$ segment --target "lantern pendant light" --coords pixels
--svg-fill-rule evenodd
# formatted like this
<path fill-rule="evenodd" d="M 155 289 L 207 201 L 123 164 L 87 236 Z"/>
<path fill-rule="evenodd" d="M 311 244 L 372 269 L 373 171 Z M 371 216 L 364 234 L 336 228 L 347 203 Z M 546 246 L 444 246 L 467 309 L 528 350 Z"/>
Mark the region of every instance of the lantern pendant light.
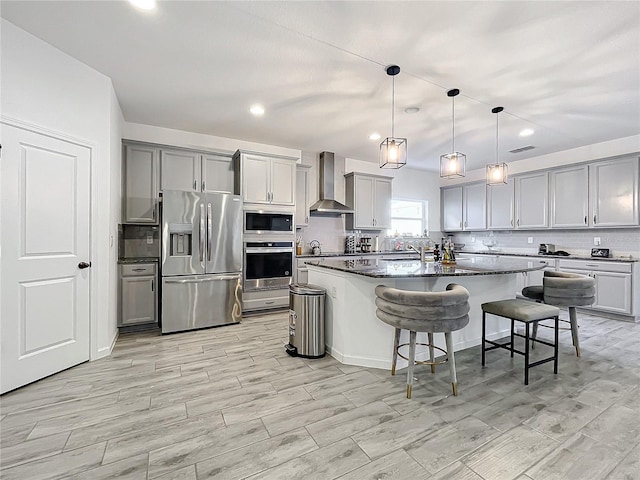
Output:
<path fill-rule="evenodd" d="M 456 151 L 455 146 L 455 97 L 460 93 L 459 89 L 452 89 L 447 92 L 447 96 L 452 97 L 452 148 L 451 152 L 440 156 L 440 178 L 446 178 L 465 177 L 466 165 L 466 155 Z"/>
<path fill-rule="evenodd" d="M 396 65 L 391 65 L 386 68 L 387 75 L 392 76 L 392 122 L 391 137 L 387 137 L 380 145 L 379 168 L 389 168 L 398 169 L 405 165 L 407 160 L 407 138 L 396 138 L 394 133 L 395 87 L 395 77 L 400 71 L 400 67 Z"/>
<path fill-rule="evenodd" d="M 508 180 L 508 168 L 506 163 L 499 163 L 499 151 L 498 144 L 499 137 L 498 118 L 498 114 L 503 111 L 503 107 L 494 107 L 491 112 L 496 114 L 496 158 L 494 164 L 488 164 L 486 167 L 486 182 L 488 186 L 506 184 Z"/>

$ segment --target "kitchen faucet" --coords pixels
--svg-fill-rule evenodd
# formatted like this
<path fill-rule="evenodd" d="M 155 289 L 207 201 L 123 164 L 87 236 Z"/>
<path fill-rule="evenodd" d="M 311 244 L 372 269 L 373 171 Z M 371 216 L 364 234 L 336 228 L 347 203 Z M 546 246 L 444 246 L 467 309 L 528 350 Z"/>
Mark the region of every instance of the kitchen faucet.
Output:
<path fill-rule="evenodd" d="M 407 249 L 410 249 L 414 251 L 420 255 L 420 260 L 421 262 L 425 262 L 425 256 L 426 248 L 423 246 L 418 249 L 413 245 L 409 244 L 411 245 L 408 245 Z"/>

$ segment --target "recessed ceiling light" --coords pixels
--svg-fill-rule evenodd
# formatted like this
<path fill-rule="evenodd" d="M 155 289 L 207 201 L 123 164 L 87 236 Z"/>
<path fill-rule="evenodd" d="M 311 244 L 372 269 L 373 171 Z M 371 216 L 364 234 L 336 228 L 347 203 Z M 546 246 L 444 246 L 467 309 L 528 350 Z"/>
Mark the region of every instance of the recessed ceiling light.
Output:
<path fill-rule="evenodd" d="M 418 113 L 420 110 L 420 108 L 418 107 L 408 107 L 404 109 L 405 113 L 410 114 Z"/>
<path fill-rule="evenodd" d="M 250 107 L 250 111 L 253 115 L 257 116 L 261 116 L 264 115 L 265 111 L 264 107 L 259 104 L 255 104 Z"/>
<path fill-rule="evenodd" d="M 130 3 L 135 7 L 142 10 L 152 10 L 156 8 L 157 4 L 156 0 L 129 0 Z"/>
<path fill-rule="evenodd" d="M 369 135 L 369 139 L 372 140 L 379 140 L 381 137 L 382 136 L 378 133 L 373 133 Z"/>
<path fill-rule="evenodd" d="M 534 134 L 534 130 L 529 128 L 527 128 L 520 131 L 519 136 L 524 137 L 530 136 Z"/>

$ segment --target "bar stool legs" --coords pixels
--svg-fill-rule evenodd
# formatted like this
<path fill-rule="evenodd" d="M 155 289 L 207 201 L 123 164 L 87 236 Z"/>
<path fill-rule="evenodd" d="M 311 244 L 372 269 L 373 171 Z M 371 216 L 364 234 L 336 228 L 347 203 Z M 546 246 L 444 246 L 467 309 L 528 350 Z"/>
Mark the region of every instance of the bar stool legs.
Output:
<path fill-rule="evenodd" d="M 417 332 L 413 331 L 410 331 L 409 359 L 408 363 L 407 376 L 407 398 L 409 399 L 411 398 L 411 394 L 413 378 L 413 372 L 415 364 L 415 358 L 416 338 Z"/>
<path fill-rule="evenodd" d="M 445 337 L 447 350 L 447 354 L 450 372 L 450 376 L 452 387 L 453 396 L 457 396 L 457 378 L 455 364 L 454 352 L 452 336 L 451 332 L 445 332 Z M 431 367 L 434 368 L 434 366 Z"/>
<path fill-rule="evenodd" d="M 398 351 L 401 329 L 399 328 L 395 328 L 394 343 L 392 359 L 392 362 L 391 375 L 395 375 L 396 367 L 397 363 Z"/>
<path fill-rule="evenodd" d="M 431 373 L 435 374 L 435 367 L 434 346 L 433 333 L 429 332 L 428 335 L 429 351 L 430 355 L 431 369 Z"/>
<path fill-rule="evenodd" d="M 578 327 L 577 318 L 576 307 L 568 307 L 569 313 L 571 329 L 573 344 L 576 351 L 577 357 L 580 357 L 580 350 L 578 332 Z"/>

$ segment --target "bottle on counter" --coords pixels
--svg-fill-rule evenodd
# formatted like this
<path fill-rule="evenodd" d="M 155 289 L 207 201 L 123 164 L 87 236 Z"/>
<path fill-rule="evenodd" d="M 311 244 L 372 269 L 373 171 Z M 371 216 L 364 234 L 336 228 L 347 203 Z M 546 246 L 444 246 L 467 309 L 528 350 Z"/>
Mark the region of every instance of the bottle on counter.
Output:
<path fill-rule="evenodd" d="M 435 244 L 434 251 L 433 249 L 433 254 L 434 262 L 439 262 L 440 260 L 440 255 L 439 244 Z"/>

